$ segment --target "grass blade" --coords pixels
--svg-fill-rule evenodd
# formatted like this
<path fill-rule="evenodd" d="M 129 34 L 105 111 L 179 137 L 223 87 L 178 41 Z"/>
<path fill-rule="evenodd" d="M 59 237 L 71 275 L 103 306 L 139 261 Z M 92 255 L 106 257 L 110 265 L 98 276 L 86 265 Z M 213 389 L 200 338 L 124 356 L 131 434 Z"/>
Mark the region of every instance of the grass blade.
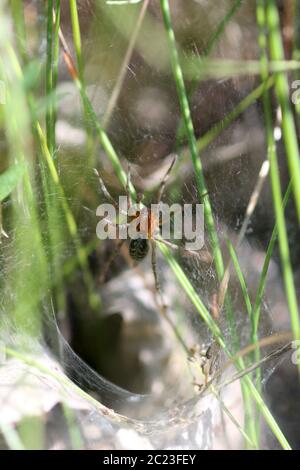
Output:
<path fill-rule="evenodd" d="M 205 183 L 202 167 L 201 160 L 198 154 L 197 145 L 188 101 L 182 72 L 177 51 L 175 37 L 171 21 L 169 5 L 168 0 L 161 0 L 161 8 L 170 49 L 171 63 L 182 115 L 185 127 L 190 152 L 194 168 L 194 172 L 195 176 L 200 200 L 204 206 L 205 219 L 214 257 L 215 267 L 220 280 L 224 273 L 224 269 L 222 255 L 216 230 L 211 206 Z"/>
<path fill-rule="evenodd" d="M 285 145 L 287 160 L 291 177 L 293 177 L 293 190 L 299 225 L 300 223 L 300 162 L 299 149 L 295 124 L 290 102 L 290 94 L 288 80 L 287 76 L 283 73 L 278 73 L 275 78 L 275 88 L 277 97 L 282 113 L 282 128 Z M 269 42 L 270 56 L 272 60 L 284 60 L 284 52 L 280 29 L 280 25 L 279 14 L 275 0 L 267 0 L 266 5 L 266 13 L 265 22 L 269 32 Z"/>
<path fill-rule="evenodd" d="M 0 175 L 0 202 L 4 200 L 15 188 L 23 176 L 25 171 L 25 166 L 24 162 L 19 164 L 10 166 L 7 170 Z"/>
<path fill-rule="evenodd" d="M 275 214 L 278 233 L 280 254 L 286 295 L 289 308 L 292 328 L 295 339 L 300 339 L 300 324 L 296 293 L 294 284 L 293 273 L 291 264 L 288 240 L 284 212 L 282 202 L 282 195 L 280 177 L 275 140 L 274 139 L 270 95 L 266 91 L 263 96 L 263 104 L 267 138 L 268 152 L 268 156 L 270 163 L 270 172 L 273 200 Z M 261 63 L 261 72 L 263 81 L 267 78 L 267 72 L 266 67 L 267 57 L 265 31 L 266 25 L 271 26 L 270 21 L 270 10 L 268 17 L 267 13 L 268 7 L 265 11 L 265 5 L 264 0 L 257 0 L 258 13 L 257 14 L 260 31 Z M 272 0 L 267 3 L 271 9 L 272 16 L 274 13 L 274 6 Z M 282 76 L 279 83 L 283 83 L 283 78 Z M 293 125 L 290 132 L 293 134 Z M 278 76 L 277 78 L 277 89 L 278 87 Z M 296 173 L 292 176 L 296 178 Z M 293 187 L 295 188 L 294 178 Z"/>

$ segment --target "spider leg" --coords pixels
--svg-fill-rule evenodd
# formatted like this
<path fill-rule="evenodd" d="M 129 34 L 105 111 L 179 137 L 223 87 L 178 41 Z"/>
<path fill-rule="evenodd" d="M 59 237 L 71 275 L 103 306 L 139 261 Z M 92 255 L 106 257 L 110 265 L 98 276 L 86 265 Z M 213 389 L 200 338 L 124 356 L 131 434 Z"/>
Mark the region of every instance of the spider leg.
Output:
<path fill-rule="evenodd" d="M 98 178 L 100 184 L 101 190 L 106 198 L 107 199 L 113 204 L 115 205 L 113 206 L 118 206 L 117 202 L 115 200 L 111 195 L 109 191 L 107 189 L 99 173 L 96 168 L 94 168 L 94 172 L 95 174 Z"/>
<path fill-rule="evenodd" d="M 172 243 L 167 240 L 165 240 L 162 238 L 156 238 L 155 236 L 154 240 L 160 243 L 162 243 L 173 250 L 176 250 L 180 252 L 186 251 L 186 252 L 191 254 L 194 256 L 199 256 L 199 255 L 198 251 L 187 250 L 187 249 L 182 246 L 175 245 L 175 243 Z"/>
<path fill-rule="evenodd" d="M 156 297 L 159 297 L 159 301 L 157 300 L 158 305 L 160 308 L 161 313 L 172 329 L 177 339 L 182 346 L 187 353 L 189 350 L 188 346 L 186 345 L 185 341 L 178 330 L 176 324 L 174 324 L 172 320 L 168 314 L 168 308 L 164 301 L 159 281 L 157 271 L 157 266 L 156 249 L 155 242 L 152 238 L 151 243 L 151 253 L 152 269 L 154 277 Z"/>
<path fill-rule="evenodd" d="M 158 277 L 157 268 L 157 264 L 156 249 L 155 242 L 151 240 L 151 259 L 153 275 L 154 277 L 155 289 L 158 296 L 159 297 L 163 312 L 165 313 L 167 307 L 164 301 L 159 281 Z"/>
<path fill-rule="evenodd" d="M 137 195 L 136 203 L 139 204 L 143 203 L 144 195 L 142 192 L 138 192 Z"/>
<path fill-rule="evenodd" d="M 106 187 L 105 184 L 98 171 L 94 167 L 94 172 L 95 174 L 98 178 L 100 184 L 101 190 L 107 200 L 108 200 L 119 210 L 120 214 L 127 216 L 127 212 L 125 211 L 120 207 L 119 206 L 118 202 L 115 200 Z"/>
<path fill-rule="evenodd" d="M 160 184 L 157 197 L 157 204 L 159 204 L 161 200 L 163 194 L 169 177 L 175 163 L 177 159 L 176 155 L 172 160 L 171 164 L 166 173 Z"/>
<path fill-rule="evenodd" d="M 153 239 L 159 243 L 163 243 L 164 244 L 168 247 L 179 252 L 183 253 L 183 252 L 187 253 L 187 254 L 198 258 L 205 262 L 210 263 L 212 260 L 210 253 L 206 250 L 202 252 L 191 250 L 188 249 L 183 246 L 179 246 L 166 240 L 159 237 L 154 237 Z"/>
<path fill-rule="evenodd" d="M 125 241 L 126 240 L 120 239 L 119 239 L 116 244 L 116 249 L 112 252 L 102 268 L 101 273 L 98 280 L 100 284 L 103 284 L 105 280 L 109 269 L 111 265 L 118 253 L 122 246 Z"/>
<path fill-rule="evenodd" d="M 182 249 L 184 252 L 184 248 L 175 244 L 172 243 L 159 237 L 154 237 L 154 240 L 160 243 L 162 243 L 166 245 L 168 247 L 174 250 L 176 250 L 180 252 Z M 195 251 L 194 253 L 196 253 Z"/>
<path fill-rule="evenodd" d="M 111 226 L 116 227 L 117 233 L 118 235 L 118 229 L 123 228 L 128 228 L 130 224 L 128 223 L 123 223 L 117 224 L 113 222 L 107 218 L 103 218 L 102 220 L 104 220 L 107 224 Z"/>

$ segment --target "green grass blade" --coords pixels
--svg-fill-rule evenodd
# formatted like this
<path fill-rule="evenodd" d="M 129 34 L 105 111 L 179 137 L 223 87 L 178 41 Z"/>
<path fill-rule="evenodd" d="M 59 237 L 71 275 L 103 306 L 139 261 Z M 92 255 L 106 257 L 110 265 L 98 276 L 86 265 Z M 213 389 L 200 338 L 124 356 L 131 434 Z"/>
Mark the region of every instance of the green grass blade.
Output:
<path fill-rule="evenodd" d="M 33 169 L 34 159 L 27 141 L 30 134 L 30 126 L 23 84 L 18 74 L 19 69 L 15 70 L 17 65 L 11 52 L 11 43 L 6 39 L 1 45 L 2 49 L 0 64 L 0 73 L 6 83 L 6 103 L 3 108 L 4 126 L 9 158 L 12 164 L 23 168 L 23 174 L 22 185 L 20 184 L 17 191 L 12 193 L 12 224 L 14 232 L 11 248 L 13 255 L 18 254 L 17 262 L 10 266 L 9 272 L 4 281 L 14 293 L 14 296 L 3 296 L 3 301 L 13 324 L 17 324 L 20 333 L 25 331 L 32 336 L 38 335 L 41 327 L 41 320 L 40 303 L 47 290 L 47 267 L 37 210 L 35 173 Z M 34 246 L 34 258 L 32 254 L 32 246 Z M 22 270 L 18 269 L 21 264 Z"/>
<path fill-rule="evenodd" d="M 257 100 L 261 97 L 265 90 L 267 90 L 273 86 L 275 80 L 273 75 L 267 81 L 260 85 L 256 88 L 245 98 L 230 112 L 219 122 L 212 127 L 204 136 L 200 137 L 197 141 L 197 150 L 200 152 L 216 139 L 225 129 Z"/>
<path fill-rule="evenodd" d="M 24 174 L 25 170 L 25 163 L 20 163 L 16 165 L 11 165 L 7 170 L 0 175 L 0 202 L 4 200 L 16 187 L 20 181 Z"/>
<path fill-rule="evenodd" d="M 200 158 L 198 154 L 197 145 L 188 101 L 182 71 L 179 61 L 174 32 L 172 26 L 170 14 L 169 4 L 168 0 L 161 0 L 161 8 L 169 44 L 171 63 L 182 115 L 185 127 L 190 152 L 194 168 L 194 172 L 196 180 L 199 197 L 204 206 L 205 219 L 214 257 L 214 262 L 219 279 L 221 279 L 224 273 L 224 268 L 223 261 L 215 226 L 211 205 L 207 191 Z"/>
<path fill-rule="evenodd" d="M 261 97 L 265 90 L 271 88 L 274 84 L 274 75 L 265 82 L 257 87 L 248 95 L 230 112 L 220 121 L 217 123 L 208 131 L 201 137 L 197 141 L 197 148 L 198 152 L 201 152 L 210 144 L 227 128 L 246 110 Z M 178 150 L 180 157 L 177 161 L 174 167 L 173 174 L 176 175 L 179 171 L 183 162 L 189 159 L 190 154 L 188 149 L 184 150 Z"/>
<path fill-rule="evenodd" d="M 19 51 L 22 62 L 26 63 L 27 58 L 26 49 L 26 34 L 23 9 L 24 7 L 24 2 L 21 0 L 11 0 L 10 5 L 12 16 L 14 19 L 15 28 L 16 32 L 16 36 L 15 36 L 17 48 Z"/>
<path fill-rule="evenodd" d="M 242 0 L 236 0 L 233 4 L 217 26 L 208 42 L 203 55 L 206 57 L 209 56 L 220 38 L 227 25 L 233 17 L 238 10 L 242 3 Z M 184 126 L 182 120 L 178 127 L 176 134 L 176 144 L 175 148 L 178 149 L 184 135 Z M 194 81 L 189 92 L 189 98 L 191 98 L 196 90 L 200 80 L 194 80 Z"/>
<path fill-rule="evenodd" d="M 122 87 L 123 83 L 125 79 L 128 67 L 134 48 L 135 44 L 143 22 L 150 0 L 144 0 L 141 7 L 135 26 L 133 31 L 123 60 L 120 69 L 116 83 L 114 87 L 102 120 L 102 125 L 105 130 L 108 127 L 113 111 L 117 103 Z"/>
<path fill-rule="evenodd" d="M 293 190 L 299 225 L 300 223 L 300 187 L 299 183 L 300 179 L 300 159 L 296 128 L 290 102 L 290 93 L 288 79 L 284 73 L 277 73 L 275 80 L 275 86 L 277 98 L 282 111 L 282 128 L 285 145 L 286 153 L 290 174 L 293 179 Z M 266 16 L 265 20 L 269 31 L 269 39 L 270 59 L 279 61 L 284 59 L 284 52 L 282 39 L 280 29 L 280 21 L 277 6 L 275 0 L 267 0 L 266 5 Z"/>
<path fill-rule="evenodd" d="M 84 67 L 82 49 L 82 44 L 80 26 L 79 20 L 77 0 L 69 0 L 71 19 L 74 46 L 75 48 L 77 67 L 79 79 L 84 92 L 86 91 L 86 86 L 84 76 Z M 89 167 L 92 168 L 95 164 L 95 158 L 94 151 L 93 138 L 89 124 L 88 117 L 85 106 L 83 106 L 84 114 L 84 121 L 87 134 L 87 150 Z"/>
<path fill-rule="evenodd" d="M 52 69 L 53 53 L 53 0 L 49 0 L 47 8 L 47 51 L 46 74 L 46 96 L 48 97 L 52 96 L 53 90 L 53 73 Z M 53 120 L 53 99 L 47 108 L 46 117 L 46 128 L 47 144 L 51 155 L 53 156 L 55 145 L 54 140 L 55 126 Z"/>
<path fill-rule="evenodd" d="M 277 224 L 275 224 L 268 246 L 262 270 L 260 276 L 259 280 L 259 284 L 257 290 L 254 303 L 252 316 L 253 316 L 254 331 L 257 332 L 260 318 L 260 310 L 265 290 L 266 283 L 269 266 L 278 236 L 278 231 Z M 289 198 L 292 191 L 292 186 L 291 182 L 290 182 L 283 199 L 283 210 L 286 206 Z"/>
<path fill-rule="evenodd" d="M 252 314 L 252 307 L 251 302 L 248 291 L 247 284 L 240 266 L 237 255 L 233 246 L 233 245 L 229 239 L 228 238 L 227 243 L 227 244 L 230 256 L 232 260 L 238 279 L 242 292 L 246 308 L 247 313 L 250 320 L 251 320 Z"/>
<path fill-rule="evenodd" d="M 86 252 L 82 246 L 78 232 L 76 221 L 70 209 L 61 184 L 56 168 L 52 159 L 42 130 L 40 125 L 37 120 L 35 123 L 36 130 L 39 137 L 42 153 L 48 167 L 50 176 L 58 194 L 65 217 L 68 229 L 74 243 L 76 250 L 80 266 L 82 269 L 84 281 L 89 293 L 89 301 L 92 309 L 98 309 L 100 303 L 100 299 L 99 295 L 96 291 L 94 284 L 94 280 L 90 271 Z"/>
<path fill-rule="evenodd" d="M 267 138 L 268 152 L 268 156 L 270 163 L 270 173 L 274 208 L 278 233 L 280 254 L 282 266 L 285 289 L 290 315 L 293 334 L 295 339 L 300 339 L 300 324 L 297 300 L 290 257 L 289 247 L 284 212 L 282 204 L 282 195 L 279 169 L 277 156 L 276 145 L 273 132 L 272 113 L 271 102 L 269 93 L 265 92 L 263 96 L 263 104 Z M 261 69 L 262 79 L 265 80 L 267 76 L 266 64 L 267 58 L 265 30 L 266 25 L 271 26 L 270 19 L 267 14 L 267 10 L 265 11 L 265 4 L 263 0 L 257 0 L 258 10 L 258 22 L 260 30 L 261 64 Z M 272 14 L 274 14 L 273 1 L 270 0 L 268 4 L 271 9 Z M 293 187 L 295 187 L 296 174 L 294 174 Z M 293 133 L 293 126 L 290 131 Z"/>
<path fill-rule="evenodd" d="M 53 89 L 55 90 L 57 85 L 58 77 L 59 52 L 59 33 L 60 23 L 61 11 L 60 0 L 56 0 L 55 13 L 54 38 L 53 36 L 53 56 L 52 79 Z M 56 115 L 55 117 L 56 112 L 55 105 L 54 108 L 54 115 L 53 119 L 55 123 L 56 121 Z"/>
<path fill-rule="evenodd" d="M 77 8 L 77 0 L 69 0 L 71 19 L 73 34 L 73 38 L 75 49 L 77 64 L 79 77 L 82 84 L 84 83 L 83 74 L 83 69 L 82 46 L 81 35 L 80 31 L 79 18 Z"/>
<path fill-rule="evenodd" d="M 209 56 L 213 49 L 215 45 L 224 31 L 227 25 L 239 9 L 241 6 L 243 2 L 243 0 L 235 0 L 230 8 L 213 33 L 209 41 L 205 51 L 205 56 Z"/>
<path fill-rule="evenodd" d="M 13 426 L 0 420 L 0 430 L 10 450 L 25 450 L 25 447 L 18 433 Z"/>

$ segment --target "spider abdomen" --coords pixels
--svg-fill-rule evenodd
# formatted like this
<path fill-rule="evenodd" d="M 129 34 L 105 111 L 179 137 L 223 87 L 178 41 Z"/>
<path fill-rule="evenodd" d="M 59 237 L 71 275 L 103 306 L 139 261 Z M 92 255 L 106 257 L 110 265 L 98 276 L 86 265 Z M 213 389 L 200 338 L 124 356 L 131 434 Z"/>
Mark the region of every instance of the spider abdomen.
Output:
<path fill-rule="evenodd" d="M 129 253 L 132 259 L 136 261 L 140 261 L 144 259 L 147 255 L 149 250 L 149 243 L 147 239 L 143 238 L 138 238 L 136 239 L 131 239 L 129 246 Z"/>

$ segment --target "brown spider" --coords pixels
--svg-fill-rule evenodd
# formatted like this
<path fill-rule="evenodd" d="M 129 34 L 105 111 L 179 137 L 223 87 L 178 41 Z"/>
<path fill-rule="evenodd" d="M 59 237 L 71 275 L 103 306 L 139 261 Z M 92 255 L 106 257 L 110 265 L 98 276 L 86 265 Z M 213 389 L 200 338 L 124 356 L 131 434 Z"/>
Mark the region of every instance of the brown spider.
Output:
<path fill-rule="evenodd" d="M 94 170 L 99 180 L 102 191 L 104 195 L 121 213 L 127 217 L 128 223 L 124 224 L 110 224 L 115 226 L 117 230 L 121 227 L 128 227 L 133 220 L 137 221 L 136 227 L 137 231 L 140 235 L 135 238 L 130 238 L 129 247 L 130 258 L 137 262 L 142 261 L 147 255 L 151 245 L 151 256 L 152 268 L 155 284 L 155 288 L 161 300 L 164 307 L 163 299 L 157 273 L 156 250 L 156 242 L 162 243 L 175 250 L 184 251 L 190 254 L 198 256 L 198 252 L 187 249 L 181 246 L 178 246 L 164 239 L 160 235 L 160 222 L 158 217 L 151 209 L 141 205 L 141 197 L 138 201 L 139 208 L 136 212 L 134 216 L 128 214 L 133 205 L 129 190 L 130 186 L 130 166 L 128 166 L 126 192 L 128 204 L 127 213 L 120 209 L 116 200 L 111 196 L 97 170 Z M 175 156 L 168 169 L 159 186 L 156 200 L 156 204 L 160 203 L 169 177 L 176 160 Z M 117 253 L 116 249 L 108 260 L 102 272 L 101 283 L 104 280 L 110 265 Z M 125 240 L 120 239 L 117 248 L 120 249 Z"/>

